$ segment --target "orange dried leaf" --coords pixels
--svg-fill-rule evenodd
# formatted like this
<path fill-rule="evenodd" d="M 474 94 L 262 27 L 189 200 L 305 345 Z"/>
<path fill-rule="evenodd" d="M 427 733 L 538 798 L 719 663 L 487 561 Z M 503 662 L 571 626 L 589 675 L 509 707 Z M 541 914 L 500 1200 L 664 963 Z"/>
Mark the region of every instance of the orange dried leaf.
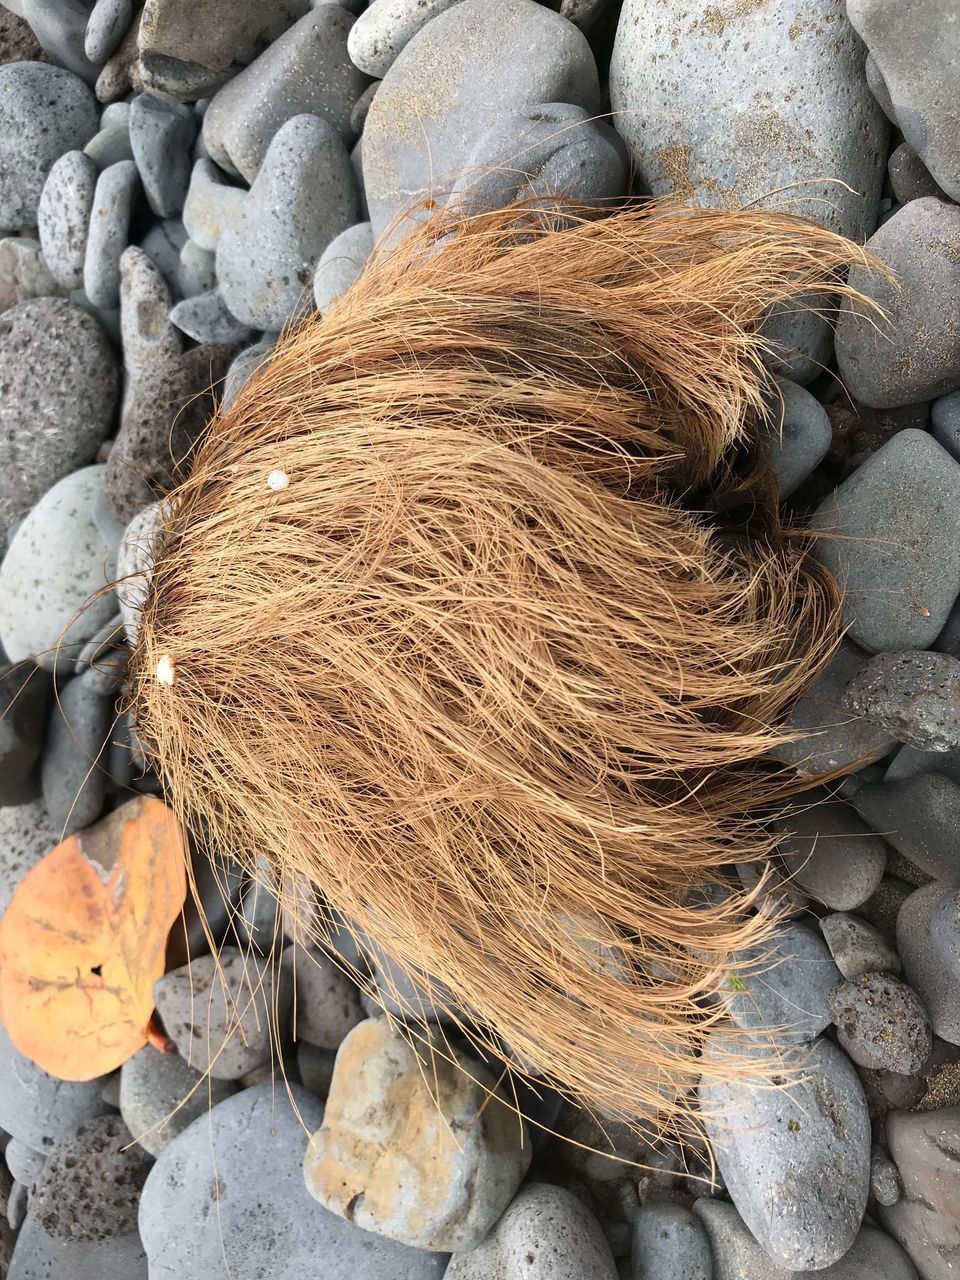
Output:
<path fill-rule="evenodd" d="M 167 937 L 186 897 L 186 838 L 172 810 L 153 796 L 130 801 L 99 822 L 58 845 L 23 878 L 0 924 L 0 1011 L 9 1037 L 19 1051 L 59 1079 L 85 1081 L 115 1069 L 148 1041 L 147 1027 L 154 1006 L 152 985 L 163 973 Z"/>

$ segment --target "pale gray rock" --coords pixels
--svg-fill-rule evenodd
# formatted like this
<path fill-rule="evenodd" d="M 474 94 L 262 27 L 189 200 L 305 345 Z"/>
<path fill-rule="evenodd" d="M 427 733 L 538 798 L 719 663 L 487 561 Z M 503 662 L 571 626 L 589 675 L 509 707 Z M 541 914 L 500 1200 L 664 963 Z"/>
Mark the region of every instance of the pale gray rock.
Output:
<path fill-rule="evenodd" d="M 183 345 L 180 333 L 168 317 L 171 306 L 171 292 L 163 274 L 144 250 L 136 246 L 129 246 L 120 258 L 120 326 L 126 384 L 124 399 L 124 417 L 127 405 L 136 400 L 142 382 L 154 377 L 180 355 Z"/>
<path fill-rule="evenodd" d="M 198 246 L 192 240 L 188 240 L 181 249 L 178 277 L 182 296 L 188 298 L 213 290 L 216 286 L 216 277 L 215 254 Z"/>
<path fill-rule="evenodd" d="M 46 1155 L 38 1152 L 18 1139 L 10 1138 L 6 1145 L 3 1155 L 7 1168 L 15 1180 L 31 1189 L 46 1164 Z"/>
<path fill-rule="evenodd" d="M 154 543 L 159 530 L 162 517 L 162 503 L 154 503 L 146 507 L 132 518 L 126 527 L 118 550 L 116 594 L 120 605 L 120 612 L 127 641 L 131 650 L 136 644 L 142 607 L 145 599 L 153 562 Z"/>
<path fill-rule="evenodd" d="M 101 1096 L 103 1079 L 99 1078 L 86 1082 L 67 1082 L 52 1077 L 16 1050 L 0 1023 L 0 1124 L 7 1133 L 34 1150 L 47 1154 L 59 1143 L 73 1134 L 79 1125 L 109 1111 Z M 0 809 L 0 826 L 6 814 L 14 811 Z"/>
<path fill-rule="evenodd" d="M 74 290 L 82 287 L 87 235 L 97 179 L 97 168 L 92 159 L 81 151 L 75 150 L 64 153 L 52 166 L 40 196 L 37 212 L 37 223 L 40 242 L 47 265 L 57 282 L 65 289 Z"/>
<path fill-rule="evenodd" d="M 95 306 L 106 309 L 118 306 L 120 282 L 120 258 L 128 243 L 129 224 L 138 187 L 138 171 L 134 162 L 124 160 L 107 167 L 98 177 L 90 219 L 83 273 L 83 285 L 86 295 Z"/>
<path fill-rule="evenodd" d="M 775 928 L 768 941 L 730 954 L 730 971 L 722 987 L 732 1021 L 745 1031 L 776 1032 L 780 1043 L 800 1043 L 813 1040 L 831 1021 L 828 1002 L 829 992 L 842 979 L 823 940 L 805 926 L 792 922 L 787 922 Z"/>
<path fill-rule="evenodd" d="M 821 917 L 820 928 L 834 961 L 845 979 L 854 979 L 868 973 L 879 972 L 899 973 L 901 967 L 899 957 L 884 937 L 869 923 L 858 916 L 840 912 Z"/>
<path fill-rule="evenodd" d="M 134 8 L 133 0 L 95 0 L 85 31 L 84 42 L 84 51 L 90 62 L 102 64 L 111 56 L 125 36 L 133 20 Z"/>
<path fill-rule="evenodd" d="M 101 128 L 82 150 L 94 163 L 98 171 L 124 160 L 134 160 L 130 137 L 128 117 L 111 119 L 107 124 L 101 123 Z M 111 105 L 129 107 L 128 103 L 116 103 Z"/>
<path fill-rule="evenodd" d="M 890 1153 L 896 1163 L 903 1185 L 903 1195 L 895 1204 L 879 1209 L 880 1218 L 888 1232 L 900 1242 L 912 1259 L 923 1280 L 954 1280 L 960 1247 L 960 1215 L 957 1210 L 957 1189 L 960 1184 L 960 1107 L 950 1107 L 921 1113 L 894 1112 L 886 1120 L 886 1134 Z"/>
<path fill-rule="evenodd" d="M 955 972 L 945 960 L 943 952 L 931 932 L 934 915 L 951 893 L 941 884 L 935 882 L 916 890 L 904 901 L 897 918 L 897 947 L 901 958 L 904 976 L 922 1000 L 935 1035 L 951 1044 L 960 1045 L 960 989 Z"/>
<path fill-rule="evenodd" d="M 358 987 L 327 954 L 315 947 L 298 947 L 288 949 L 295 995 L 294 1033 L 296 1038 L 323 1049 L 336 1050 L 346 1036 L 365 1016 L 361 1006 Z"/>
<path fill-rule="evenodd" d="M 209 158 L 201 157 L 194 164 L 183 210 L 183 222 L 190 239 L 202 249 L 213 252 L 224 228 L 235 222 L 244 203 L 246 192 L 229 184 L 225 176 Z"/>
<path fill-rule="evenodd" d="M 85 36 L 92 0 L 19 0 L 26 18 L 45 52 L 54 63 L 67 69 L 91 85 L 96 81 L 99 69 L 97 64 L 88 58 L 84 49 Z"/>
<path fill-rule="evenodd" d="M 178 219 L 165 219 L 154 223 L 140 241 L 140 246 L 162 273 L 171 289 L 171 296 L 176 299 L 179 295 L 179 254 L 189 237 L 183 222 Z"/>
<path fill-rule="evenodd" d="M 361 71 L 378 79 L 384 76 L 403 47 L 433 18 L 456 4 L 460 0 L 374 0 L 359 17 L 350 31 L 347 45 L 350 58 Z"/>
<path fill-rule="evenodd" d="M 132 100 L 129 121 L 130 144 L 147 200 L 154 214 L 163 219 L 181 214 L 191 174 L 191 150 L 197 131 L 196 117 L 191 107 L 175 102 L 164 101 L 147 94 L 140 94 Z"/>
<path fill-rule="evenodd" d="M 831 795 L 827 789 L 822 788 L 800 795 L 796 807 L 773 824 L 775 829 L 784 832 L 778 852 L 794 882 L 814 898 L 836 911 L 846 911 L 859 906 L 875 892 L 883 876 L 886 862 L 886 850 L 882 839 L 869 828 L 849 805 Z"/>
<path fill-rule="evenodd" d="M 218 289 L 214 288 L 206 292 L 184 298 L 170 310 L 170 320 L 180 330 L 198 343 L 239 345 L 249 342 L 253 334 L 250 327 L 236 319 L 227 307 Z"/>
<path fill-rule="evenodd" d="M 763 421 L 762 432 L 769 461 L 778 481 L 781 500 L 789 497 L 826 456 L 832 442 L 832 432 L 829 419 L 820 402 L 804 388 L 786 378 L 778 379 L 778 386 L 783 399 L 782 406 L 774 402 L 771 414 Z"/>
<path fill-rule="evenodd" d="M 179 1054 L 163 1054 L 148 1044 L 127 1060 L 120 1070 L 119 1109 L 124 1122 L 139 1145 L 152 1156 L 157 1156 L 198 1117 L 205 1117 L 211 1109 L 235 1093 L 237 1087 L 233 1082 L 215 1079 L 192 1069 Z"/>
<path fill-rule="evenodd" d="M 900 741 L 922 750 L 948 752 L 960 748 L 960 660 L 944 653 L 920 651 L 882 653 L 872 657 L 844 693 L 842 703 L 857 715 L 864 716 L 887 730 Z"/>
<path fill-rule="evenodd" d="M 0 312 L 33 298 L 61 296 L 68 291 L 62 287 L 50 272 L 38 241 L 28 236 L 16 237 L 5 237 L 0 240 Z"/>
<path fill-rule="evenodd" d="M 915 992 L 892 975 L 883 973 L 868 973 L 854 979 L 845 981 L 830 991 L 828 1002 L 837 1030 L 837 1041 L 854 1062 L 869 1069 L 891 1071 L 906 1075 L 918 1073 L 929 1057 L 932 1047 L 932 1035 L 926 1013 Z"/>
<path fill-rule="evenodd" d="M 362 222 L 348 228 L 333 239 L 321 255 L 314 274 L 314 295 L 317 308 L 321 315 L 326 315 L 333 307 L 336 301 L 356 280 L 373 251 L 374 243 L 372 228 L 370 222 Z"/>
<path fill-rule="evenodd" d="M 262 365 L 274 346 L 273 341 L 265 339 L 246 348 L 237 355 L 231 364 L 224 380 L 222 402 L 222 408 L 224 412 L 230 408 L 239 392 L 254 371 Z"/>

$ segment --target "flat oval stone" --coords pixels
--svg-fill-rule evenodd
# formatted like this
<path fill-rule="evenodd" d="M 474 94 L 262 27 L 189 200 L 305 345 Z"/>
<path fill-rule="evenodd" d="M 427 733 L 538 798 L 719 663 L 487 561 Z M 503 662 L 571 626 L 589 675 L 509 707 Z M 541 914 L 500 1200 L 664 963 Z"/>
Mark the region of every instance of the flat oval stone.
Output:
<path fill-rule="evenodd" d="M 128 243 L 129 225 L 138 185 L 138 171 L 134 162 L 125 160 L 109 166 L 101 173 L 97 181 L 88 234 L 83 279 L 85 294 L 95 306 L 110 310 L 118 305 L 120 281 L 120 258 Z"/>
<path fill-rule="evenodd" d="M 960 1045 L 960 990 L 955 971 L 937 939 L 932 936 L 932 926 L 936 912 L 953 894 L 941 884 L 935 882 L 916 890 L 904 901 L 897 918 L 897 943 L 905 978 L 920 996 L 935 1035 L 953 1045 Z"/>
<path fill-rule="evenodd" d="M 196 117 L 191 107 L 175 102 L 164 101 L 148 94 L 139 94 L 132 101 L 129 119 L 129 135 L 132 152 L 148 202 L 157 217 L 166 218 L 177 216 L 182 211 L 191 173 L 191 150 L 197 131 Z"/>
<path fill-rule="evenodd" d="M 435 16 L 456 4 L 460 0 L 373 0 L 350 29 L 347 47 L 351 60 L 361 71 L 376 78 L 383 77 L 403 47 Z"/>
<path fill-rule="evenodd" d="M 831 424 L 824 408 L 805 388 L 786 378 L 780 378 L 777 383 L 783 398 L 782 407 L 774 402 L 770 415 L 764 420 L 762 431 L 769 461 L 778 481 L 781 501 L 789 496 L 804 481 L 826 456 L 832 442 Z"/>
<path fill-rule="evenodd" d="M 884 1226 L 906 1249 L 924 1280 L 953 1280 L 960 1246 L 960 1217 L 957 1212 L 957 1188 L 960 1177 L 960 1107 L 947 1107 L 922 1113 L 895 1112 L 886 1118 L 886 1134 L 890 1153 L 896 1163 L 903 1187 L 903 1195 L 895 1204 L 880 1207 L 879 1214 Z"/>
<path fill-rule="evenodd" d="M 790 921 L 776 928 L 767 942 L 731 954 L 731 972 L 724 983 L 723 991 L 732 1021 L 745 1031 L 777 1031 L 777 1039 L 784 1043 L 799 1043 L 813 1040 L 831 1021 L 827 995 L 842 978 L 823 941 L 803 925 Z"/>
<path fill-rule="evenodd" d="M 857 916 L 844 913 L 833 913 L 820 919 L 820 927 L 837 967 L 845 978 L 852 979 L 871 972 L 900 973 L 900 959 L 881 933 L 866 921 Z"/>
<path fill-rule="evenodd" d="M 369 222 L 361 222 L 347 229 L 334 238 L 320 256 L 314 276 L 314 295 L 317 308 L 323 316 L 330 311 L 337 299 L 350 288 L 361 272 L 374 247 L 372 227 Z"/>
<path fill-rule="evenodd" d="M 157 1156 L 198 1117 L 206 1117 L 211 1109 L 236 1092 L 235 1083 L 206 1077 L 193 1069 L 177 1054 L 161 1053 L 148 1044 L 126 1061 L 121 1068 L 119 1107 L 124 1121 L 137 1143 L 152 1156 Z"/>
<path fill-rule="evenodd" d="M 73 150 L 64 154 L 52 166 L 40 196 L 37 212 L 38 233 L 46 262 L 55 279 L 66 289 L 72 290 L 82 288 L 87 235 L 97 179 L 97 169 L 92 159 L 82 151 Z"/>
<path fill-rule="evenodd" d="M 849 910 L 861 905 L 875 892 L 884 874 L 887 854 L 883 839 L 868 827 L 851 807 L 822 788 L 801 795 L 795 808 L 772 825 L 784 833 L 777 850 L 791 876 L 791 881 L 833 910 Z"/>
<path fill-rule="evenodd" d="M 107 60 L 124 38 L 133 18 L 133 0 L 96 0 L 90 14 L 85 33 L 84 44 L 84 52 L 92 62 L 102 63 Z"/>
<path fill-rule="evenodd" d="M 649 1202 L 642 1205 L 633 1221 L 632 1259 L 633 1263 L 632 1280 L 713 1280 L 713 1264 L 708 1240 L 702 1224 L 686 1207 L 666 1202 Z"/>
<path fill-rule="evenodd" d="M 248 193 L 229 184 L 225 176 L 209 158 L 201 157 L 194 163 L 183 210 L 183 222 L 190 239 L 202 249 L 213 252 L 224 228 L 235 221 Z"/>

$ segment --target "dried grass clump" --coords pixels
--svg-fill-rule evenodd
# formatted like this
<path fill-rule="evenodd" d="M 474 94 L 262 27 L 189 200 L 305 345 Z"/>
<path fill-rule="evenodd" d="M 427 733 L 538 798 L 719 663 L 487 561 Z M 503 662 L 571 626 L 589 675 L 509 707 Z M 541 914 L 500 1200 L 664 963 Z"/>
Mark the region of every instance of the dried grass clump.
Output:
<path fill-rule="evenodd" d="M 644 1126 L 683 1119 L 702 1068 L 695 1055 L 735 949 L 763 940 L 772 922 L 743 895 L 708 891 L 724 863 L 765 858 L 775 841 L 754 811 L 786 793 L 785 779 L 761 760 L 785 736 L 782 718 L 831 655 L 840 635 L 836 586 L 779 525 L 774 488 L 752 448 L 767 381 L 757 324 L 770 306 L 816 291 L 840 299 L 842 267 L 867 260 L 855 245 L 787 214 L 687 209 L 659 205 L 601 216 L 516 208 L 459 220 L 439 214 L 390 255 L 374 261 L 331 315 L 293 330 L 207 434 L 167 517 L 131 669 L 136 721 L 187 820 L 203 814 L 209 847 L 267 855 L 286 877 L 305 872 L 329 902 L 440 996 L 447 989 L 481 1045 L 504 1048 L 589 1105 Z M 750 503 L 752 538 L 735 550 L 708 507 Z M 734 1056 L 708 1066 L 715 1075 L 757 1070 Z"/>

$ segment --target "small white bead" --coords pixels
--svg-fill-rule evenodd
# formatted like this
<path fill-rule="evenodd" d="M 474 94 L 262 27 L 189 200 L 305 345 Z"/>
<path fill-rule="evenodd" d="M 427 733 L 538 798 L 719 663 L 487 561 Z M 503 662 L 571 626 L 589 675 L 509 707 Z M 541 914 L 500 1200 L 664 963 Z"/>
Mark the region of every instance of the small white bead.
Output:
<path fill-rule="evenodd" d="M 289 478 L 286 472 L 280 469 L 275 469 L 268 474 L 266 482 L 268 488 L 275 492 L 283 490 L 287 488 L 289 484 Z"/>
<path fill-rule="evenodd" d="M 170 657 L 165 655 L 158 660 L 155 673 L 158 683 L 169 686 L 172 686 L 174 682 L 174 668 L 173 663 Z"/>

